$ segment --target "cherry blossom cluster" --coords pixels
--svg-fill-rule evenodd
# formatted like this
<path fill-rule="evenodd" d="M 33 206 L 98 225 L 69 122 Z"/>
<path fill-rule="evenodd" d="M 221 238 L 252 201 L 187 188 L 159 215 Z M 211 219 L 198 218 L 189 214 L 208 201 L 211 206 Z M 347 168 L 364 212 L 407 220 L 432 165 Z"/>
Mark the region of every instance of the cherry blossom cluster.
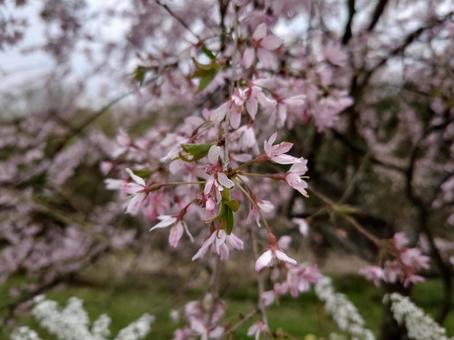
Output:
<path fill-rule="evenodd" d="M 225 306 L 223 302 L 218 299 L 215 300 L 209 293 L 200 301 L 191 301 L 187 303 L 184 308 L 184 318 L 188 325 L 186 327 L 177 329 L 174 334 L 174 340 L 186 340 L 198 338 L 203 339 L 220 339 L 224 337 L 226 328 L 221 324 L 225 311 Z M 172 316 L 175 321 L 178 321 L 179 315 L 178 311 L 175 311 Z"/>
<path fill-rule="evenodd" d="M 184 234 L 191 242 L 194 238 L 187 222 L 192 220 L 196 216 L 204 221 L 208 230 L 202 232 L 204 240 L 198 252 L 194 254 L 193 261 L 201 258 L 208 252 L 216 254 L 223 260 L 227 259 L 231 251 L 244 249 L 243 241 L 234 232 L 234 217 L 244 213 L 247 220 L 259 224 L 266 223 L 265 214 L 271 213 L 274 209 L 272 202 L 259 197 L 251 185 L 259 179 L 264 179 L 268 182 L 283 182 L 307 197 L 307 184 L 303 177 L 307 171 L 307 162 L 304 158 L 288 155 L 293 143 L 284 142 L 276 143 L 277 134 L 273 133 L 268 139 L 264 140 L 262 151 L 257 142 L 254 130 L 250 127 L 244 125 L 240 127 L 241 116 L 245 111 L 250 115 L 252 109 L 247 109 L 248 103 L 255 100 L 255 110 L 257 110 L 257 94 L 246 96 L 236 90 L 230 99 L 219 107 L 212 110 L 204 109 L 202 117 L 190 117 L 173 133 L 155 132 L 136 142 L 122 132 L 117 139 L 118 145 L 113 151 L 115 155 L 124 155 L 135 161 L 135 170 L 125 168 L 128 179 L 106 179 L 107 188 L 119 191 L 126 199 L 125 208 L 129 214 L 140 214 L 158 222 L 150 230 L 169 229 L 169 245 L 176 248 Z M 269 258 L 263 266 L 269 265 L 273 257 L 285 261 L 282 251 L 274 249 L 276 245 L 270 243 Z M 270 172 L 258 171 L 254 169 L 266 169 L 274 167 L 278 170 Z M 228 135 L 224 138 L 225 126 L 228 130 Z M 144 165 L 139 162 L 148 159 Z"/>
<path fill-rule="evenodd" d="M 388 244 L 389 248 L 387 250 L 392 257 L 392 259 L 385 259 L 382 266 L 369 266 L 361 269 L 359 272 L 376 285 L 378 285 L 382 282 L 391 283 L 395 283 L 399 281 L 406 287 L 410 285 L 424 281 L 424 278 L 417 273 L 430 267 L 430 261 L 429 257 L 423 254 L 420 248 L 409 247 L 409 241 L 405 233 L 400 232 L 395 234 Z"/>

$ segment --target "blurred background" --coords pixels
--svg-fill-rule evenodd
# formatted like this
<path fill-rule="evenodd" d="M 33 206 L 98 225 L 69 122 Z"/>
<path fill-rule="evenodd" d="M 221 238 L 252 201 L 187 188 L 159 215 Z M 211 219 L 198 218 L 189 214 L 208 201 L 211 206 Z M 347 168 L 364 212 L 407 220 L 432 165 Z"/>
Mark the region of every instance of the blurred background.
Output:
<path fill-rule="evenodd" d="M 16 324 L 37 324 L 28 314 L 31 299 L 42 293 L 62 303 L 72 296 L 83 298 L 90 315 L 110 314 L 114 332 L 146 312 L 157 316 L 150 339 L 169 339 L 182 321 L 171 320 L 170 312 L 203 295 L 212 267 L 190 261 L 197 245 L 170 251 L 164 234 L 148 232 L 154 221 L 125 214 L 122 202 L 103 183 L 129 161 L 113 157 L 120 129 L 136 140 L 165 124 L 174 126 L 197 105 L 196 82 L 191 78 L 194 37 L 156 1 L 136 0 L 83 1 L 45 0 L 0 0 L 0 338 L 5 339 Z M 272 24 L 274 34 L 283 40 L 290 50 L 273 72 L 277 75 L 289 75 L 297 68 L 307 91 L 315 94 L 311 106 L 295 114 L 296 123 L 286 129 L 285 139 L 296 143 L 292 152 L 309 160 L 309 184 L 341 206 L 372 234 L 384 240 L 403 230 L 431 259 L 431 267 L 423 274 L 428 280 L 410 289 L 397 285 L 376 287 L 357 273 L 362 266 L 379 262 L 380 256 L 373 244 L 343 220 L 327 214 L 311 219 L 308 230 L 300 231 L 292 218 L 307 218 L 323 207 L 315 196 L 304 200 L 294 192 L 283 192 L 273 223 L 278 234 L 294 236 L 290 253 L 301 260 L 318 265 L 323 273 L 334 278 L 334 287 L 354 301 L 370 329 L 381 339 L 400 338 L 399 331 L 382 302 L 385 292 L 402 291 L 454 334 L 452 265 L 454 261 L 454 3 L 450 0 L 288 0 L 279 19 L 272 17 L 277 9 L 265 1 L 252 1 L 257 17 Z M 326 338 L 335 325 L 322 311 L 322 304 L 312 291 L 296 299 L 284 298 L 269 310 L 271 328 L 283 328 L 298 340 L 309 334 Z M 226 263 L 220 293 L 227 305 L 226 319 L 234 322 L 240 313 L 252 309 L 257 301 L 252 250 L 245 249 Z M 206 37 L 219 34 L 219 9 L 229 5 L 225 0 L 165 1 L 176 14 L 181 16 L 196 34 Z M 211 96 L 222 83 L 217 77 L 201 95 Z M 331 116 L 332 126 L 319 126 L 320 115 Z M 235 338 L 245 338 L 248 325 L 243 325 Z"/>

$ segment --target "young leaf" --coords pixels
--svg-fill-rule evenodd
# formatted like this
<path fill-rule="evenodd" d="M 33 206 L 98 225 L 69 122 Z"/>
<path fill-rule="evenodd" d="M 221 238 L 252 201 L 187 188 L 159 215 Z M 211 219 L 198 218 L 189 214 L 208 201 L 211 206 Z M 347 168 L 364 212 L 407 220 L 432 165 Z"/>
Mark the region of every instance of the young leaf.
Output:
<path fill-rule="evenodd" d="M 203 91 L 211 82 L 215 77 L 217 73 L 217 70 L 213 68 L 214 69 L 207 70 L 203 76 L 201 78 L 200 76 L 199 84 L 197 90 L 199 92 Z"/>
<path fill-rule="evenodd" d="M 210 50 L 204 45 L 202 45 L 201 50 L 206 56 L 212 60 L 216 60 L 216 57 L 211 50 Z"/>
<path fill-rule="evenodd" d="M 135 70 L 134 73 L 134 80 L 135 80 L 140 84 L 138 85 L 142 86 L 145 78 L 145 76 L 148 70 L 146 67 L 139 65 L 138 65 Z"/>
<path fill-rule="evenodd" d="M 227 234 L 231 234 L 233 230 L 234 222 L 234 215 L 232 209 L 227 205 L 225 205 L 225 212 L 226 226 L 226 230 Z"/>
<path fill-rule="evenodd" d="M 206 156 L 212 144 L 183 144 L 181 145 L 184 151 L 193 156 L 192 161 L 198 160 Z"/>
<path fill-rule="evenodd" d="M 228 200 L 230 201 L 226 201 L 225 203 L 231 210 L 235 212 L 239 210 L 240 204 L 240 202 L 236 200 Z"/>

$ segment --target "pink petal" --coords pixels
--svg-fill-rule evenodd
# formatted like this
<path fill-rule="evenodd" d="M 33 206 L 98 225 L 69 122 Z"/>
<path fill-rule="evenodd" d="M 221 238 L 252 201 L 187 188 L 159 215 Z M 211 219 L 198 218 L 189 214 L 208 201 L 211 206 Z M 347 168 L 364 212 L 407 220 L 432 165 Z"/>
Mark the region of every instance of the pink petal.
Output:
<path fill-rule="evenodd" d="M 128 168 L 126 168 L 126 171 L 131 178 L 132 178 L 134 182 L 142 186 L 144 186 L 146 185 L 144 180 L 140 177 L 136 175 Z"/>
<path fill-rule="evenodd" d="M 259 272 L 265 267 L 269 266 L 273 258 L 273 256 L 272 251 L 268 249 L 268 250 L 263 253 L 257 260 L 255 264 L 255 269 L 258 273 Z"/>
<path fill-rule="evenodd" d="M 228 110 L 228 108 L 229 102 L 227 102 L 223 104 L 216 109 L 212 111 L 211 116 L 212 121 L 218 124 L 224 119 Z"/>
<path fill-rule="evenodd" d="M 234 186 L 234 182 L 229 179 L 223 172 L 219 172 L 217 175 L 218 182 L 224 187 L 230 189 Z"/>
<path fill-rule="evenodd" d="M 258 102 L 256 98 L 254 97 L 252 98 L 251 98 L 246 102 L 246 106 L 248 113 L 252 120 L 256 120 L 255 119 L 258 109 Z"/>
<path fill-rule="evenodd" d="M 126 208 L 127 213 L 128 213 L 132 215 L 136 215 L 140 209 L 142 205 L 143 199 L 145 198 L 143 194 L 139 194 L 131 197 L 127 205 L 127 210 Z"/>
<path fill-rule="evenodd" d="M 275 64 L 275 57 L 273 53 L 263 48 L 259 48 L 257 51 L 257 56 L 263 67 L 268 68 L 272 68 Z"/>
<path fill-rule="evenodd" d="M 279 250 L 276 250 L 275 253 L 276 257 L 281 261 L 285 262 L 292 265 L 296 265 L 297 263 L 297 261 L 292 258 L 291 258 L 288 256 L 283 252 Z"/>
<path fill-rule="evenodd" d="M 272 135 L 269 139 L 264 142 L 264 149 L 266 153 L 269 157 L 271 157 L 273 153 L 273 148 L 272 146 L 275 141 L 277 137 L 277 133 L 276 132 L 272 134 Z"/>
<path fill-rule="evenodd" d="M 300 176 L 305 174 L 307 171 L 308 170 L 307 165 L 307 160 L 303 158 L 299 158 L 298 160 L 299 161 L 295 163 L 290 167 L 289 172 L 294 173 L 300 175 Z"/>
<path fill-rule="evenodd" d="M 287 118 L 287 109 L 286 105 L 282 104 L 279 104 L 278 107 L 278 114 L 279 122 L 282 126 L 284 124 Z"/>
<path fill-rule="evenodd" d="M 177 218 L 173 216 L 165 215 L 158 216 L 158 217 L 161 221 L 150 229 L 150 231 L 161 228 L 165 228 L 171 225 L 177 221 Z"/>
<path fill-rule="evenodd" d="M 305 101 L 305 96 L 303 95 L 298 95 L 296 96 L 295 96 L 284 99 L 284 103 L 287 105 L 295 106 L 299 106 L 304 105 Z"/>
<path fill-rule="evenodd" d="M 205 183 L 204 194 L 206 195 L 210 192 L 213 186 L 215 180 L 214 176 L 210 176 L 207 180 L 206 185 Z"/>
<path fill-rule="evenodd" d="M 274 35 L 270 34 L 261 40 L 260 45 L 264 48 L 271 51 L 272 50 L 274 50 L 280 47 L 282 43 L 282 41 Z"/>
<path fill-rule="evenodd" d="M 230 124 L 232 127 L 232 128 L 236 129 L 240 126 L 241 120 L 241 112 L 237 110 L 234 110 L 230 112 Z"/>
<path fill-rule="evenodd" d="M 243 61 L 243 66 L 246 68 L 250 68 L 252 65 L 255 59 L 255 49 L 251 47 L 247 48 L 246 48 L 243 54 L 242 63 Z"/>
<path fill-rule="evenodd" d="M 169 237 L 168 241 L 171 247 L 176 248 L 183 234 L 184 230 L 181 224 L 182 223 L 178 223 L 170 229 Z"/>
<path fill-rule="evenodd" d="M 213 164 L 217 164 L 219 159 L 221 156 L 222 151 L 221 147 L 216 145 L 212 145 L 209 150 L 207 156 L 209 163 Z"/>
<path fill-rule="evenodd" d="M 227 235 L 224 230 L 219 230 L 216 234 L 215 245 L 216 251 L 219 255 L 220 253 L 220 247 L 225 243 Z"/>
<path fill-rule="evenodd" d="M 273 154 L 275 155 L 279 155 L 284 154 L 290 150 L 293 146 L 293 143 L 287 142 L 282 142 L 278 144 L 273 146 Z"/>
<path fill-rule="evenodd" d="M 255 41 L 258 41 L 262 39 L 266 36 L 267 31 L 267 27 L 265 23 L 260 23 L 262 24 L 258 25 L 253 34 L 253 36 L 252 36 Z"/>
<path fill-rule="evenodd" d="M 201 247 L 196 254 L 192 257 L 192 261 L 194 261 L 204 256 L 208 249 L 212 244 L 215 240 L 216 236 L 216 233 L 212 233 L 208 239 L 204 241 L 204 242 Z"/>
<path fill-rule="evenodd" d="M 293 164 L 297 162 L 298 160 L 299 159 L 295 157 L 290 155 L 284 154 L 276 156 L 275 156 L 271 158 L 272 161 L 279 164 Z"/>

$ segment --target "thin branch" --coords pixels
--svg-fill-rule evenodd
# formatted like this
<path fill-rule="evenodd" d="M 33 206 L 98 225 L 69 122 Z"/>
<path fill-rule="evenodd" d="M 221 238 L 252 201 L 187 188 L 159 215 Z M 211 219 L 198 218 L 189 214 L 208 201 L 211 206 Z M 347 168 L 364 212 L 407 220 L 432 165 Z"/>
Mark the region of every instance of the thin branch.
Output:
<path fill-rule="evenodd" d="M 344 34 L 341 41 L 342 45 L 346 45 L 352 37 L 353 36 L 352 29 L 353 20 L 356 12 L 355 7 L 356 0 L 347 0 L 348 19 L 344 30 Z"/>
<path fill-rule="evenodd" d="M 373 31 L 373 30 L 384 12 L 385 9 L 389 1 L 387 0 L 379 0 L 376 5 L 369 24 L 367 28 L 368 33 L 369 32 Z"/>

